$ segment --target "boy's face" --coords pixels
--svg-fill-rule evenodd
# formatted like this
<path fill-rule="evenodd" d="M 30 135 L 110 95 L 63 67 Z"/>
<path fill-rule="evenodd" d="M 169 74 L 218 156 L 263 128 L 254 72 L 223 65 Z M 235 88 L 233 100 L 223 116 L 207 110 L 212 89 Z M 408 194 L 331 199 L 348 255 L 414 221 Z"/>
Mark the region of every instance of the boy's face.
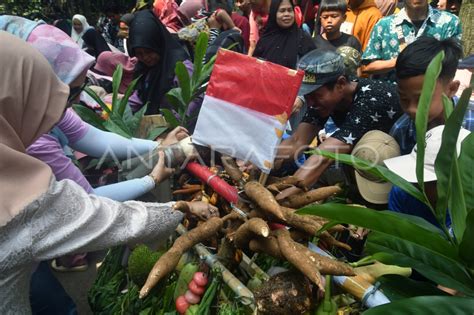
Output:
<path fill-rule="evenodd" d="M 325 11 L 321 13 L 320 20 L 323 28 L 326 33 L 330 33 L 337 32 L 340 30 L 341 24 L 345 21 L 346 15 L 339 11 Z"/>
<path fill-rule="evenodd" d="M 343 98 L 342 86 L 337 82 L 333 89 L 323 86 L 319 88 L 311 93 L 305 96 L 306 101 L 308 106 L 316 109 L 319 115 L 324 118 L 329 116 L 331 114 L 336 110 L 338 104 L 340 104 Z"/>
<path fill-rule="evenodd" d="M 400 99 L 401 108 L 414 120 L 416 115 L 417 108 L 423 85 L 424 75 L 420 75 L 414 77 L 398 80 L 398 88 Z M 442 95 L 444 94 L 450 98 L 454 96 L 459 86 L 459 81 L 453 81 L 445 82 L 439 79 L 436 84 L 430 107 L 428 119 L 428 123 L 440 122 L 444 122 L 444 108 L 442 102 Z"/>

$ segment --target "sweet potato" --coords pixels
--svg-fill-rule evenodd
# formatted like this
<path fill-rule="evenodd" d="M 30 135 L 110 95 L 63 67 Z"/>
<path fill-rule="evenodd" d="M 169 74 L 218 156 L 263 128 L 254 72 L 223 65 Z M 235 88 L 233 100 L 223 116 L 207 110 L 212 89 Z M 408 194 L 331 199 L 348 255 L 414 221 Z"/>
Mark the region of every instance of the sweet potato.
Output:
<path fill-rule="evenodd" d="M 159 259 L 154 266 L 147 279 L 145 284 L 140 291 L 140 298 L 144 298 L 155 285 L 168 274 L 174 270 L 182 254 L 196 244 L 206 240 L 217 234 L 222 229 L 224 220 L 220 218 L 212 217 L 207 221 L 190 231 L 176 239 L 172 247 L 164 254 Z"/>
<path fill-rule="evenodd" d="M 290 196 L 282 201 L 280 205 L 291 208 L 300 208 L 312 203 L 326 199 L 341 192 L 343 190 L 338 186 L 326 186 L 328 187 L 323 187 L 306 192 Z"/>

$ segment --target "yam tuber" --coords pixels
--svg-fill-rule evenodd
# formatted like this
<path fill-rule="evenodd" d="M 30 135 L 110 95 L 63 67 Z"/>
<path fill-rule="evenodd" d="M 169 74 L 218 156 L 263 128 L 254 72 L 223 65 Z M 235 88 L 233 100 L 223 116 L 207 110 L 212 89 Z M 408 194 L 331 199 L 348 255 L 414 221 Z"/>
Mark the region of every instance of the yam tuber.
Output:
<path fill-rule="evenodd" d="M 338 186 L 326 186 L 328 187 L 323 187 L 312 190 L 307 192 L 294 195 L 290 196 L 282 201 L 280 205 L 291 208 L 300 208 L 312 203 L 319 201 L 324 200 L 341 192 L 343 190 Z"/>
<path fill-rule="evenodd" d="M 283 221 L 285 218 L 280 208 L 280 206 L 272 194 L 262 185 L 255 181 L 253 181 L 248 183 L 243 187 L 247 196 L 257 204 L 265 213 L 265 214 L 270 215 Z"/>
<path fill-rule="evenodd" d="M 237 248 L 245 249 L 249 243 L 252 238 L 256 236 L 268 237 L 270 230 L 266 222 L 259 218 L 252 218 L 240 226 L 235 233 L 234 238 L 234 243 Z"/>
<path fill-rule="evenodd" d="M 287 188 L 294 186 L 298 187 L 304 190 L 306 190 L 306 188 L 303 184 L 302 180 L 294 176 L 286 176 L 288 177 L 281 178 L 274 181 L 269 185 L 267 187 L 268 190 L 274 193 L 278 193 Z"/>
<path fill-rule="evenodd" d="M 283 260 L 285 259 L 281 253 L 276 237 L 272 235 L 268 236 L 270 237 L 264 238 L 255 238 L 250 241 L 248 246 L 251 251 L 259 253 L 263 253 L 271 256 L 278 259 Z"/>
<path fill-rule="evenodd" d="M 260 314 L 278 315 L 295 314 L 304 314 L 310 310 L 312 303 L 312 298 L 311 289 L 308 282 L 300 272 L 288 271 L 273 276 L 259 288 L 255 291 L 255 296 L 258 312 Z"/>
<path fill-rule="evenodd" d="M 229 156 L 222 156 L 221 159 L 222 165 L 223 165 L 226 172 L 235 182 L 240 183 L 242 180 L 243 174 L 242 172 L 233 158 Z"/>
<path fill-rule="evenodd" d="M 176 239 L 172 247 L 164 254 L 160 258 L 156 263 L 148 276 L 145 284 L 140 291 L 140 298 L 144 298 L 155 285 L 168 274 L 174 270 L 182 254 L 196 244 L 206 240 L 217 234 L 223 227 L 224 219 L 213 217 L 207 221 L 190 231 Z"/>
<path fill-rule="evenodd" d="M 280 250 L 282 254 L 286 259 L 289 262 L 299 270 L 306 276 L 315 284 L 317 285 L 320 290 L 324 292 L 324 287 L 321 279 L 321 275 L 317 268 L 315 268 L 314 262 L 309 256 L 305 255 L 298 254 L 299 252 L 295 245 L 295 242 L 292 240 L 288 231 L 284 229 L 280 229 L 275 232 Z"/>

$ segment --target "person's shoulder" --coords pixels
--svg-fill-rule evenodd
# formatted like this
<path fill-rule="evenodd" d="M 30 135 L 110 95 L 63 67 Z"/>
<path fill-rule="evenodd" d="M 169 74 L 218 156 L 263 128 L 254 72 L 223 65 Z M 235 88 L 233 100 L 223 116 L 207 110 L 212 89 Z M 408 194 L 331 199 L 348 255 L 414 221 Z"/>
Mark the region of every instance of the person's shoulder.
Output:
<path fill-rule="evenodd" d="M 396 84 L 387 81 L 377 80 L 364 78 L 360 78 L 357 80 L 358 84 L 358 93 L 361 98 L 371 98 L 374 94 L 378 94 L 384 98 L 394 98 L 398 97 Z"/>
<path fill-rule="evenodd" d="M 447 11 L 435 9 L 432 9 L 431 20 L 436 24 L 459 23 L 459 17 Z"/>

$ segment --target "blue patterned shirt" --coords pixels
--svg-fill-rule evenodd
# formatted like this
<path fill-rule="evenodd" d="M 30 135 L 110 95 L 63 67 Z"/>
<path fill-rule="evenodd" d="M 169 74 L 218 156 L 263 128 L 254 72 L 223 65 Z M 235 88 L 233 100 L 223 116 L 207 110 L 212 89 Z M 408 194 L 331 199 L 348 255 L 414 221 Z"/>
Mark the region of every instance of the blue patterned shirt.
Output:
<path fill-rule="evenodd" d="M 407 114 L 403 114 L 395 123 L 392 127 L 390 131 L 390 135 L 398 142 L 402 155 L 409 154 L 412 150 L 416 143 L 416 131 L 414 122 Z M 474 133 L 474 103 L 471 101 L 469 106 L 466 112 L 463 120 L 462 127 Z M 458 99 L 456 96 L 454 99 L 454 104 L 457 104 Z"/>
<path fill-rule="evenodd" d="M 402 37 L 407 45 L 415 41 L 418 37 L 423 36 L 433 37 L 439 40 L 455 37 L 460 40 L 462 31 L 460 22 L 458 17 L 448 12 L 437 10 L 428 5 L 428 15 L 418 32 L 408 16 L 404 8 L 397 14 L 382 18 L 374 27 L 371 33 L 370 39 L 362 57 L 362 63 L 367 64 L 373 61 L 380 60 L 389 60 L 397 57 L 405 45 L 400 45 L 400 37 Z M 393 80 L 393 73 L 389 76 Z"/>

